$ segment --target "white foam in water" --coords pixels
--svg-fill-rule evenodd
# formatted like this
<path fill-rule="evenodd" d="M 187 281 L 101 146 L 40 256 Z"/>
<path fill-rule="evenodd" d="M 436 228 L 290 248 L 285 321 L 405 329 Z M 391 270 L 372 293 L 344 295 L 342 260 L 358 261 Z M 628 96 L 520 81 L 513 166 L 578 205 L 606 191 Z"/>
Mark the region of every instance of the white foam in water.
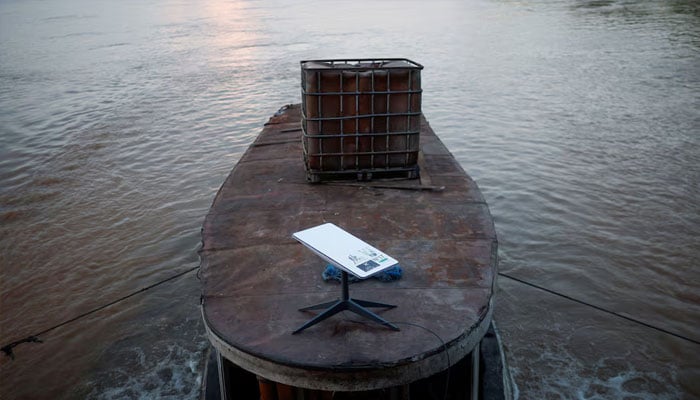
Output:
<path fill-rule="evenodd" d="M 85 398 L 92 399 L 147 399 L 160 398 L 183 399 L 198 399 L 200 394 L 199 390 L 202 382 L 201 352 L 194 352 L 177 345 L 168 345 L 166 349 L 149 349 L 147 355 L 140 347 L 132 347 L 120 351 L 132 354 L 133 364 L 124 367 L 124 363 L 119 363 L 120 367 L 105 373 L 109 376 L 96 376 L 94 382 L 95 386 Z"/>
<path fill-rule="evenodd" d="M 580 360 L 559 347 L 556 352 L 546 351 L 542 352 L 536 362 L 548 364 L 552 367 L 547 375 L 529 376 L 534 371 L 525 371 L 517 367 L 511 367 L 511 371 L 514 377 L 521 376 L 526 380 L 530 378 L 538 384 L 537 388 L 530 387 L 526 390 L 529 398 L 595 400 L 623 399 L 636 400 L 669 400 L 682 398 L 683 392 L 677 387 L 671 387 L 676 380 L 677 371 L 672 367 L 667 371 L 671 378 L 665 377 L 654 371 L 639 371 L 623 357 L 602 358 L 591 366 L 584 365 Z M 520 390 L 515 385 L 513 389 L 515 399 L 520 399 Z M 543 369 L 538 368 L 538 373 Z"/>

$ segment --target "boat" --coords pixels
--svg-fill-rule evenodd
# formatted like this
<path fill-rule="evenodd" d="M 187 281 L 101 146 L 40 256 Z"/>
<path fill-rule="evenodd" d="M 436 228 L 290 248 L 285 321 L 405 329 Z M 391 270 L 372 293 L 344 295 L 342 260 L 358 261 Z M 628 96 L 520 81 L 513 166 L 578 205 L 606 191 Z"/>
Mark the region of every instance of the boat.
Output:
<path fill-rule="evenodd" d="M 285 105 L 271 117 L 221 186 L 205 219 L 200 250 L 202 291 L 201 310 L 207 336 L 212 346 L 207 384 L 208 398 L 241 399 L 337 399 L 510 398 L 499 339 L 492 324 L 497 271 L 497 238 L 492 216 L 481 191 L 432 130 L 424 116 L 420 113 L 419 146 L 416 156 L 416 173 L 409 176 L 353 174 L 328 180 L 309 177 L 302 104 Z M 330 265 L 293 238 L 293 233 L 330 222 L 399 260 L 401 279 L 365 279 L 343 285 L 323 274 Z M 373 312 L 399 329 L 394 329 L 355 313 L 343 312 L 296 332 L 321 311 L 306 306 L 344 297 L 348 291 L 350 296 L 397 307 L 373 308 Z"/>

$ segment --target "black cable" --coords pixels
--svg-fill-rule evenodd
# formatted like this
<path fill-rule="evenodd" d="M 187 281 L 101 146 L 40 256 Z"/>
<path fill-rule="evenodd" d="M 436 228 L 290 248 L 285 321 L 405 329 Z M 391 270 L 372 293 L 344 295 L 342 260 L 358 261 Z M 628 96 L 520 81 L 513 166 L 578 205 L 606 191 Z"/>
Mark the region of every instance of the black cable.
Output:
<path fill-rule="evenodd" d="M 700 341 L 682 335 L 650 324 L 634 318 L 623 315 L 618 313 L 593 304 L 575 298 L 535 284 L 505 273 L 499 272 L 498 275 L 502 276 L 538 289 L 564 298 L 575 302 L 595 309 L 609 314 L 638 324 L 670 335 L 690 342 L 696 344 L 700 345 Z"/>
<path fill-rule="evenodd" d="M 3 346 L 0 349 L 2 351 L 7 355 L 14 359 L 14 355 L 12 349 L 19 344 L 23 343 L 34 342 L 42 343 L 42 341 L 38 339 L 38 337 L 51 331 L 83 318 L 89 315 L 104 309 L 127 299 L 158 286 L 162 284 L 180 277 L 199 268 L 199 265 L 188 269 L 143 288 L 103 305 L 81 314 L 77 316 L 53 326 L 33 335 L 28 336 L 27 338 L 21 339 Z"/>
<path fill-rule="evenodd" d="M 446 356 L 447 364 L 445 386 L 443 399 L 448 400 L 450 373 L 451 363 L 447 346 L 445 342 L 437 333 L 430 329 L 424 326 L 415 323 L 407 322 L 399 322 L 391 321 L 395 324 L 400 324 L 412 326 L 423 329 L 431 334 L 437 338 L 440 342 L 444 350 Z"/>

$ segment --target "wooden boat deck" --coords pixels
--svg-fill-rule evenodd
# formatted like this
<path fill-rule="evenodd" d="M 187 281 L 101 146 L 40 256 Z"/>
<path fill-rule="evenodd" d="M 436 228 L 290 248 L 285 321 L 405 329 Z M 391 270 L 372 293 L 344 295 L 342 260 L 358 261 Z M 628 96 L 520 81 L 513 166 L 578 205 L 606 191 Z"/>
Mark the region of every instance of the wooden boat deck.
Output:
<path fill-rule="evenodd" d="M 423 118 L 421 130 L 420 179 L 391 181 L 307 183 L 302 155 L 299 105 L 287 106 L 272 117 L 221 187 L 205 220 L 202 232 L 201 273 L 203 285 L 202 314 L 210 341 L 223 357 L 260 377 L 285 384 L 312 389 L 358 391 L 402 385 L 442 371 L 468 354 L 485 334 L 491 320 L 495 289 L 497 240 L 490 211 L 475 182 L 462 169 Z M 398 305 L 393 310 L 372 309 L 401 329 L 398 333 L 349 312 L 339 314 L 294 336 L 293 331 L 316 314 L 297 310 L 302 307 L 339 298 L 341 285 L 324 282 L 321 275 L 326 263 L 292 238 L 291 233 L 330 221 L 399 260 L 404 272 L 401 280 L 387 282 L 371 279 L 349 285 L 352 297 Z"/>

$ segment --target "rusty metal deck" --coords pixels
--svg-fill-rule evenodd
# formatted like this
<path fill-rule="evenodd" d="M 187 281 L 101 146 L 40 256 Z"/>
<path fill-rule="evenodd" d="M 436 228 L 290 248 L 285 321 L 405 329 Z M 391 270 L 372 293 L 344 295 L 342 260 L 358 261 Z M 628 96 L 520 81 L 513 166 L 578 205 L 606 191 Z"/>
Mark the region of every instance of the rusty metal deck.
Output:
<path fill-rule="evenodd" d="M 274 115 L 222 185 L 204 222 L 201 256 L 203 291 L 202 312 L 209 339 L 220 354 L 241 367 L 267 379 L 293 386 L 324 390 L 368 390 L 405 384 L 446 369 L 448 360 L 454 363 L 468 354 L 484 335 L 491 320 L 495 282 L 497 241 L 492 216 L 475 182 L 466 174 L 423 118 L 421 127 L 420 180 L 351 182 L 307 184 L 302 156 L 299 106 L 287 106 Z M 294 336 L 290 333 L 316 314 L 297 311 L 302 307 L 340 297 L 340 285 L 323 281 L 321 275 L 326 263 L 292 238 L 291 233 L 330 221 L 399 260 L 403 268 L 403 278 L 389 283 L 371 279 L 350 285 L 350 296 L 399 305 L 393 310 L 374 309 L 383 318 L 398 325 L 401 331 L 396 332 L 350 313 L 341 313 Z"/>

